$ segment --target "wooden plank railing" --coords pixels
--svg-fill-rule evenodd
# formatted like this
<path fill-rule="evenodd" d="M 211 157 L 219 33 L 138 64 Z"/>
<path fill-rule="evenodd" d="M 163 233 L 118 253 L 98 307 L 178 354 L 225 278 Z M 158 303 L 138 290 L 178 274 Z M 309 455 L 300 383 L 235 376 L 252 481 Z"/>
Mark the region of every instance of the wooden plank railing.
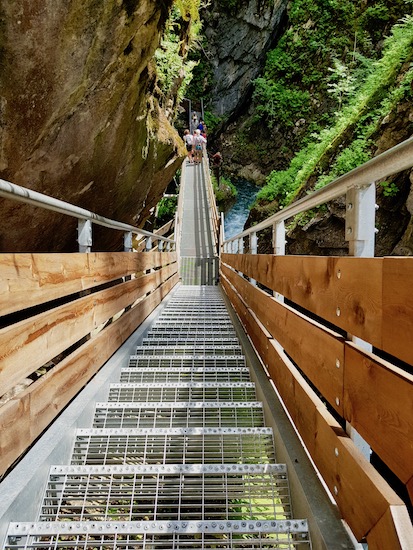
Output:
<path fill-rule="evenodd" d="M 223 242 L 221 248 L 221 276 L 222 284 L 264 363 L 318 469 L 336 500 L 342 515 L 359 540 L 367 539 L 370 550 L 413 548 L 413 529 L 405 504 L 368 460 L 368 446 L 399 480 L 396 485 L 405 486 L 406 492 L 397 489 L 410 506 L 413 500 L 413 258 L 374 258 L 375 224 L 375 181 L 413 167 L 413 137 L 316 191 L 293 203 L 262 222 Z M 285 222 L 294 216 L 344 195 L 346 199 L 345 237 L 349 244 L 349 257 L 285 256 Z M 272 228 L 272 254 L 260 254 L 256 243 L 264 237 L 261 232 Z M 354 429 L 363 440 L 363 455 L 352 438 Z"/>
<path fill-rule="evenodd" d="M 371 353 L 365 352 L 339 334 L 291 306 L 279 302 L 275 298 L 251 283 L 237 272 L 242 262 L 240 255 L 223 254 L 221 276 L 223 286 L 267 369 L 316 465 L 334 497 L 344 517 L 359 540 L 366 537 L 371 548 L 410 548 L 413 535 L 411 523 L 404 503 L 360 452 L 342 427 L 347 419 L 408 488 L 413 474 L 413 416 L 412 411 L 413 375 Z M 332 259 L 319 258 L 326 268 L 323 278 L 321 267 L 311 276 L 311 261 L 306 265 L 306 258 L 300 258 L 304 272 L 309 274 L 307 288 L 312 288 L 313 299 L 321 308 L 322 293 L 317 291 L 325 285 Z M 260 257 L 249 255 L 248 263 L 256 261 L 254 280 L 268 283 Z M 376 533 L 386 534 L 387 547 L 376 543 Z M 362 268 L 355 264 L 363 259 L 353 259 L 355 270 Z M 343 419 L 339 424 L 333 413 Z M 382 266 L 386 265 L 382 259 L 376 259 Z M 406 262 L 413 262 L 413 258 L 405 258 Z M 289 258 L 276 258 L 288 262 Z M 273 290 L 280 291 L 278 284 Z M 413 322 L 410 318 L 410 331 Z"/>
<path fill-rule="evenodd" d="M 0 475 L 4 474 L 8 469 L 88 381 L 163 299 L 179 280 L 176 252 L 132 253 L 49 254 L 4 254 L 0 256 L 0 312 L 2 324 L 0 337 Z"/>

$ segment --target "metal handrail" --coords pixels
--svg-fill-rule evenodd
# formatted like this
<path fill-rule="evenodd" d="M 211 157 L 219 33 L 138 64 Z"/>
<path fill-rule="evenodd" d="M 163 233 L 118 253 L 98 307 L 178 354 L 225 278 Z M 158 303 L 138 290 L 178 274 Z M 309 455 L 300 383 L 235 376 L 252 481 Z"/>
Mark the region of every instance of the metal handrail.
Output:
<path fill-rule="evenodd" d="M 335 180 L 321 189 L 316 191 L 284 208 L 260 223 L 248 229 L 225 241 L 224 244 L 232 242 L 254 233 L 261 231 L 277 223 L 282 222 L 298 214 L 342 196 L 350 189 L 365 186 L 383 178 L 412 167 L 413 165 L 413 137 L 412 137 Z"/>
<path fill-rule="evenodd" d="M 129 232 L 147 237 L 152 237 L 174 245 L 174 240 L 169 238 L 163 237 L 136 227 L 125 223 L 116 221 L 99 215 L 91 211 L 76 206 L 72 204 L 29 189 L 12 183 L 0 178 L 0 197 L 21 202 L 76 218 L 79 220 L 87 220 L 94 223 L 108 228 L 125 232 Z"/>

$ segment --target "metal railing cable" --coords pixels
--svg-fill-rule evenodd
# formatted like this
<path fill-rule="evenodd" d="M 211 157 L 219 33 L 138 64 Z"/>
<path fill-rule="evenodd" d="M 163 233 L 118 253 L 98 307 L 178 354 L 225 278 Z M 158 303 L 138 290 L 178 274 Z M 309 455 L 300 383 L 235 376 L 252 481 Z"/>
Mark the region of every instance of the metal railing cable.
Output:
<path fill-rule="evenodd" d="M 87 222 L 99 225 L 115 230 L 122 231 L 129 234 L 137 234 L 148 238 L 167 243 L 170 247 L 175 244 L 175 240 L 155 234 L 125 223 L 113 220 L 72 204 L 10 182 L 0 179 L 0 197 L 20 202 L 66 215 L 76 218 L 80 222 Z"/>
<path fill-rule="evenodd" d="M 413 166 L 413 136 L 407 140 L 394 147 L 338 178 L 323 188 L 314 192 L 309 195 L 298 200 L 256 225 L 232 237 L 223 243 L 227 244 L 265 229 L 293 217 L 298 214 L 319 206 L 339 197 L 346 194 L 350 189 L 366 187 L 379 180 L 389 176 L 400 172 Z"/>

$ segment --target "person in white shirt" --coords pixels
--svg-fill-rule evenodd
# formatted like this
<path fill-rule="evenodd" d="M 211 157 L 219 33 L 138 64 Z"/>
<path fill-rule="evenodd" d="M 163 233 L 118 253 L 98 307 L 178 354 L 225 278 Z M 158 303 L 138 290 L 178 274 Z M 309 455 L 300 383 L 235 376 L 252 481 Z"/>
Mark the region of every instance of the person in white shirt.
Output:
<path fill-rule="evenodd" d="M 194 146 L 193 141 L 193 137 L 190 133 L 188 129 L 187 128 L 184 132 L 184 140 L 187 152 L 187 155 L 189 163 L 193 163 L 193 152 Z"/>
<path fill-rule="evenodd" d="M 203 150 L 207 142 L 206 138 L 202 136 L 200 130 L 196 129 L 193 138 L 194 151 L 195 159 L 195 163 L 200 163 L 202 159 L 203 154 Z"/>

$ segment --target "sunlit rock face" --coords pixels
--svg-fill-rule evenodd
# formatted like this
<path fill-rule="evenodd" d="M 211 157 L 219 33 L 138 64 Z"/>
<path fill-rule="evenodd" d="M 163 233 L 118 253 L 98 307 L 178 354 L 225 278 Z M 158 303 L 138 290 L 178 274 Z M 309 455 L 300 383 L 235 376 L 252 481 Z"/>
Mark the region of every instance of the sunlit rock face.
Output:
<path fill-rule="evenodd" d="M 92 210 L 104 216 L 135 224 L 141 223 L 162 194 L 181 160 L 183 154 L 181 141 L 161 110 L 153 93 L 156 77 L 150 64 L 173 0 L 136 0 L 14 0 L 2 3 L 0 10 L 0 112 L 0 177 L 4 179 Z M 70 218 L 0 199 L 0 251 L 76 250 L 76 223 Z M 108 249 L 119 247 L 119 235 L 95 234 Z"/>
<path fill-rule="evenodd" d="M 213 69 L 214 82 L 212 95 L 213 99 L 212 109 L 218 115 L 227 115 L 236 110 L 250 90 L 251 81 L 257 77 L 262 68 L 266 53 L 273 43 L 275 38 L 280 32 L 280 26 L 286 12 L 287 0 L 275 0 L 271 2 L 256 0 L 242 2 L 237 10 L 224 10 L 217 0 L 206 9 L 205 20 L 205 34 L 207 39 L 206 46 Z"/>

